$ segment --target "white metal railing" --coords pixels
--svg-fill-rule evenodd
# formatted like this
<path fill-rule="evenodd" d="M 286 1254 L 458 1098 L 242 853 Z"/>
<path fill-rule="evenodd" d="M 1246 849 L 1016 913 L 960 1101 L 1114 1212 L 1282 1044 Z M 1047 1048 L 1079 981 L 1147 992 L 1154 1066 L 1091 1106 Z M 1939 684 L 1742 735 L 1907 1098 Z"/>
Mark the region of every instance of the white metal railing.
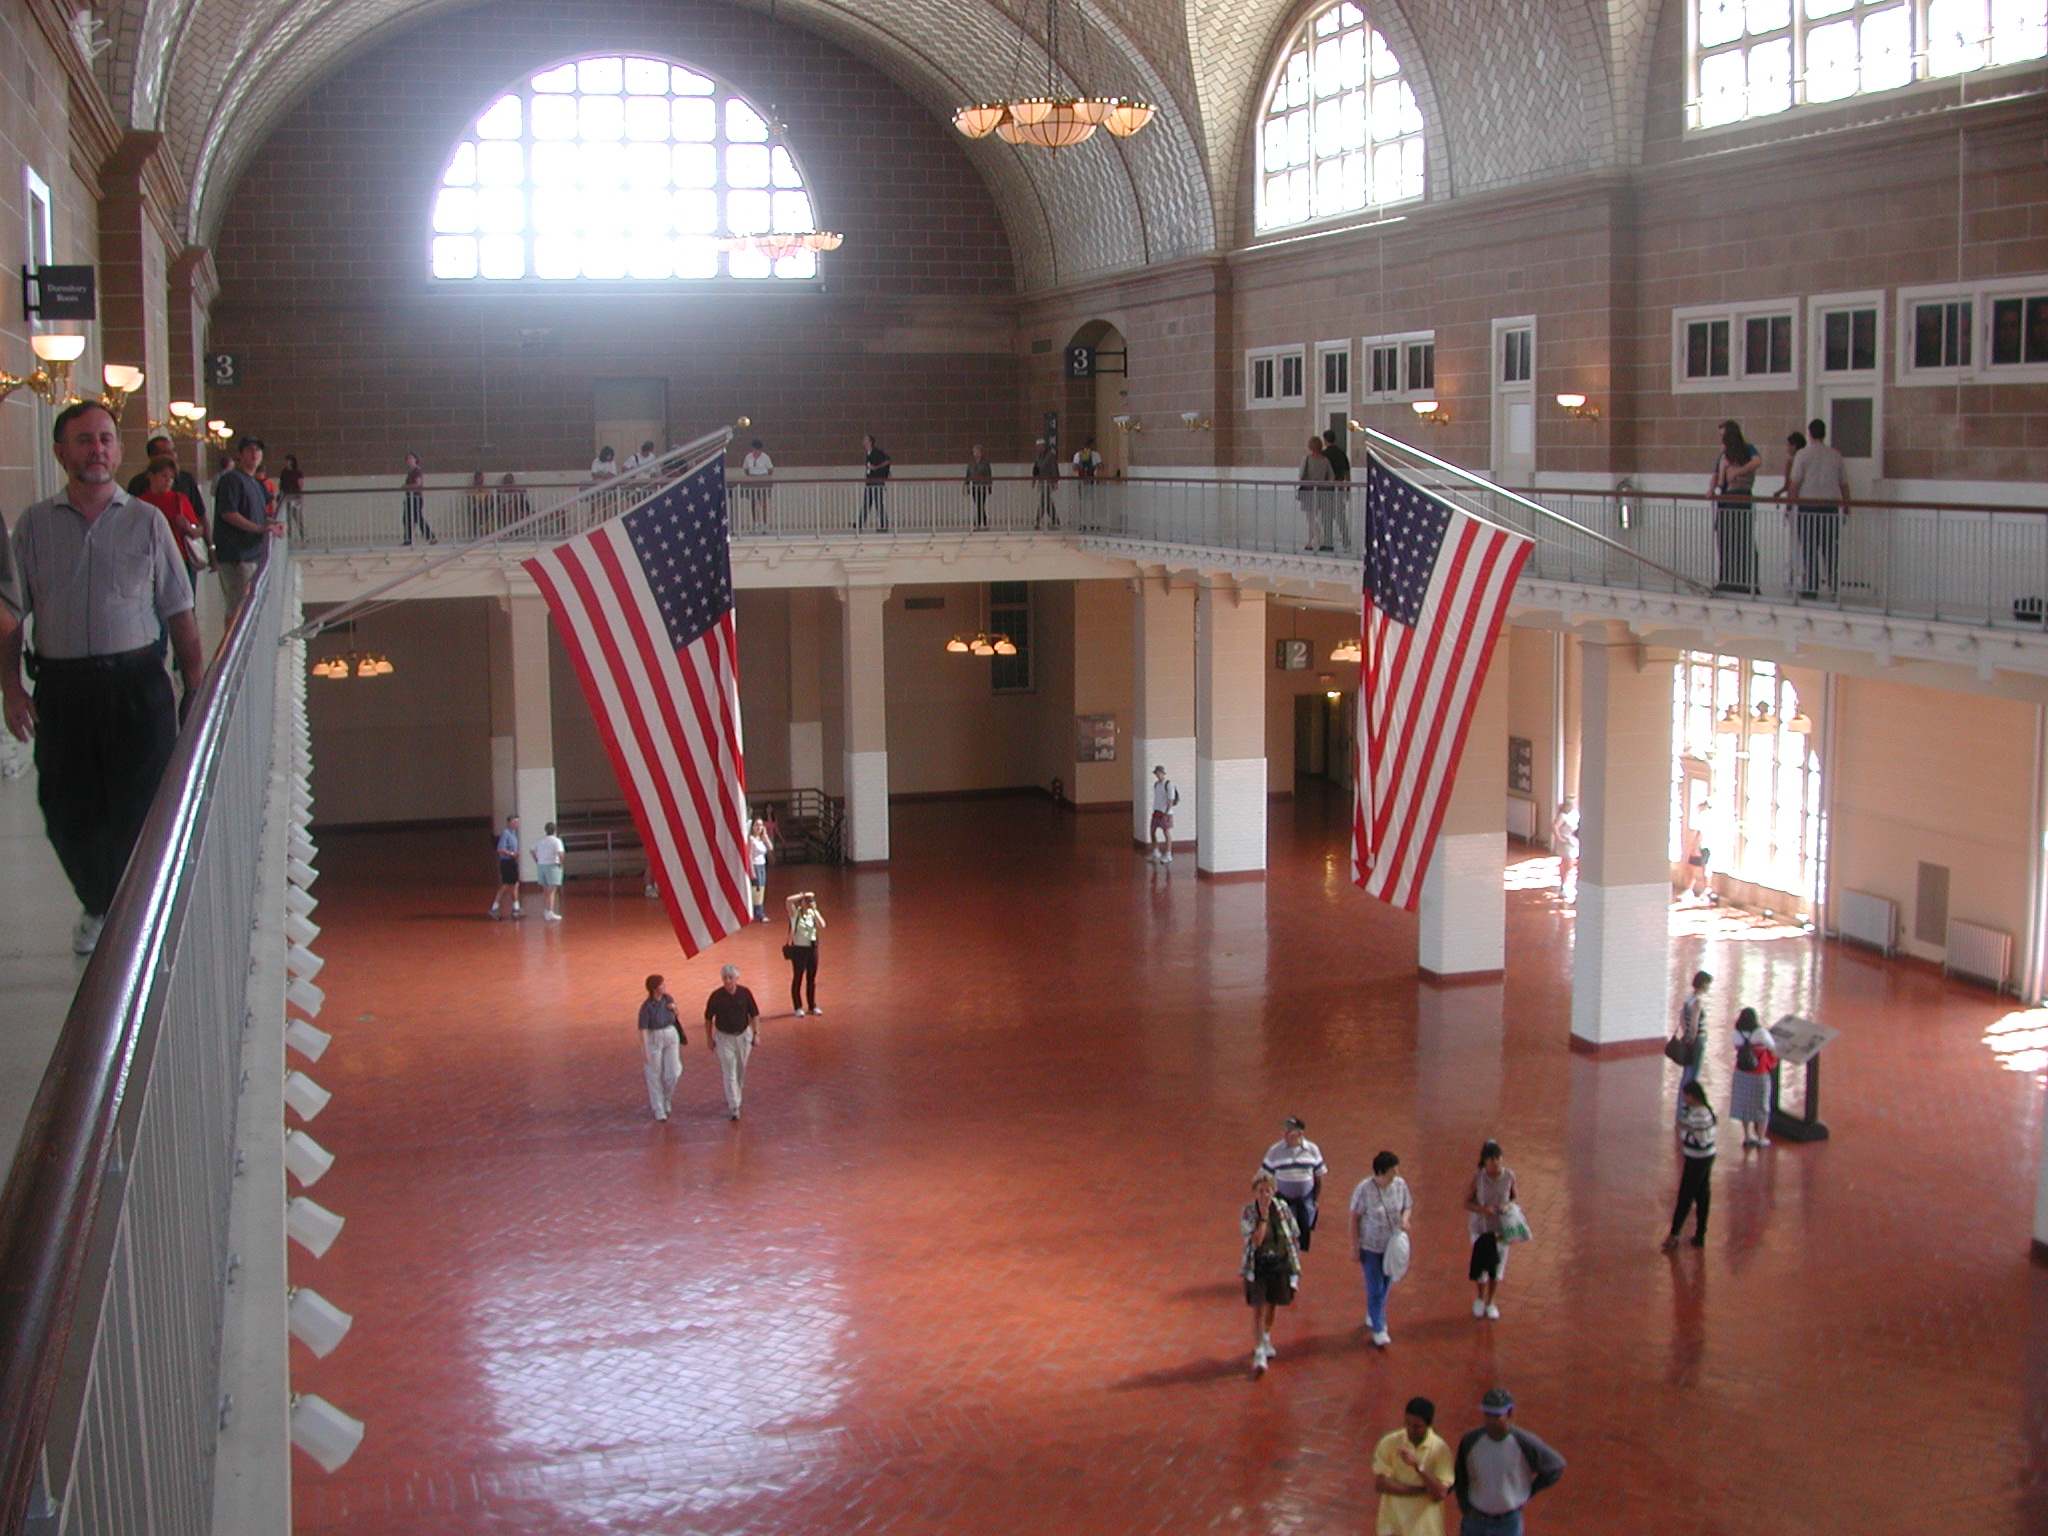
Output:
<path fill-rule="evenodd" d="M 2048 513 L 2008 508 L 1887 502 L 1853 506 L 1846 515 L 1807 511 L 1764 496 L 1746 505 L 1699 496 L 1632 492 L 1511 492 L 1392 438 L 1370 433 L 1374 449 L 1403 474 L 1485 517 L 1528 531 L 1537 541 L 1525 577 L 1669 593 L 1746 595 L 1778 603 L 2039 631 L 2048 591 Z M 1008 475 L 977 489 L 956 478 L 896 478 L 877 488 L 856 481 L 785 476 L 759 487 L 734 478 L 728 496 L 736 541 L 890 535 L 894 538 L 1052 531 L 1263 555 L 1355 552 L 1362 521 L 1363 486 L 1306 486 L 1289 480 L 1141 479 L 1045 483 Z M 402 542 L 402 492 L 307 493 L 301 550 L 389 549 Z M 548 511 L 538 491 L 510 505 L 446 491 L 427 493 L 426 515 L 438 536 L 487 537 L 518 514 Z M 537 516 L 506 543 L 551 542 L 630 505 L 637 493 L 619 489 L 560 498 L 560 516 Z"/>
<path fill-rule="evenodd" d="M 276 728 L 278 635 L 295 611 L 291 568 L 279 544 L 253 584 L 194 704 L 54 1049 L 0 1202 L 0 1532 L 49 1532 L 53 1536 L 205 1531 L 211 1524 L 215 1440 L 220 1426 L 220 1344 L 241 1051 L 251 983 L 252 931 Z"/>

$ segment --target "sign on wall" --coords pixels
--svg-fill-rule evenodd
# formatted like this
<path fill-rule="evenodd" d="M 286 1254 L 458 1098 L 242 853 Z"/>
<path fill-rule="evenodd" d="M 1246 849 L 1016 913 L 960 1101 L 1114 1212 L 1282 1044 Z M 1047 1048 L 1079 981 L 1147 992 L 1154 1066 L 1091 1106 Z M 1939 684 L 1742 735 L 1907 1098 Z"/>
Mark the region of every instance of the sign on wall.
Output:
<path fill-rule="evenodd" d="M 204 364 L 205 378 L 209 388 L 234 388 L 242 382 L 243 372 L 243 360 L 239 354 L 227 353 L 210 353 L 205 355 Z"/>
<path fill-rule="evenodd" d="M 1082 714 L 1075 716 L 1077 734 L 1075 761 L 1080 762 L 1113 762 L 1117 760 L 1116 739 L 1116 716 L 1112 714 Z"/>
<path fill-rule="evenodd" d="M 1065 377 L 1076 380 L 1093 378 L 1096 370 L 1094 349 L 1084 345 L 1075 345 L 1065 348 Z"/>
<path fill-rule="evenodd" d="M 1284 671 L 1306 670 L 1311 666 L 1312 652 L 1311 643 L 1308 639 L 1285 638 L 1275 641 L 1275 668 Z"/>
<path fill-rule="evenodd" d="M 46 265 L 39 268 L 22 267 L 23 307 L 24 317 L 48 321 L 97 319 L 95 269 L 89 265 Z"/>
<path fill-rule="evenodd" d="M 1525 794 L 1533 793 L 1533 745 L 1530 739 L 1510 736 L 1508 740 L 1508 787 L 1510 791 Z"/>

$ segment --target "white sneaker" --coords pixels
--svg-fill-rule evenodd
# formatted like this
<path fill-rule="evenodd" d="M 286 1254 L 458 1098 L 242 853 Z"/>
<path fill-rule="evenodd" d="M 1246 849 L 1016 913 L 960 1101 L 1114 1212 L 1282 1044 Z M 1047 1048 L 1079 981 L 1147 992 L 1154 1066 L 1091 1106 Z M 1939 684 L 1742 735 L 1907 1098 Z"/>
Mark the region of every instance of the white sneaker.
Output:
<path fill-rule="evenodd" d="M 812 1016 L 822 1016 L 823 1009 L 814 1006 L 810 1011 Z"/>
<path fill-rule="evenodd" d="M 1768 1136 L 1758 1137 L 1755 1143 L 1757 1147 L 1762 1148 L 1771 1146 L 1772 1144 Z"/>
<path fill-rule="evenodd" d="M 797 1016 L 805 1016 L 807 1011 L 804 1007 L 798 1007 L 794 1009 L 794 1014 Z"/>
<path fill-rule="evenodd" d="M 1383 1329 L 1372 1334 L 1372 1341 L 1375 1346 L 1385 1348 L 1390 1342 L 1390 1334 Z"/>
<path fill-rule="evenodd" d="M 511 908 L 511 915 L 516 918 L 523 915 L 523 911 L 521 905 L 515 902 Z"/>
<path fill-rule="evenodd" d="M 1472 1305 L 1472 1314 L 1474 1318 L 1484 1318 L 1487 1314 L 1487 1305 L 1483 1300 L 1475 1298 Z"/>
<path fill-rule="evenodd" d="M 488 911 L 489 918 L 493 920 L 501 920 L 501 913 L 498 907 L 494 904 Z"/>
<path fill-rule="evenodd" d="M 552 912 L 547 912 L 543 914 L 544 921 L 555 922 L 560 922 L 563 920 L 560 914 Z"/>
<path fill-rule="evenodd" d="M 72 940 L 72 950 L 75 955 L 85 956 L 93 953 L 104 924 L 104 918 L 83 913 L 75 925 Z"/>
<path fill-rule="evenodd" d="M 1266 1369 L 1269 1362 L 1269 1355 L 1265 1348 L 1262 1346 L 1254 1349 L 1252 1369 L 1254 1375 L 1262 1374 Z"/>
<path fill-rule="evenodd" d="M 1168 852 L 1163 855 L 1161 862 L 1165 864 L 1169 864 L 1173 861 L 1171 853 Z"/>
<path fill-rule="evenodd" d="M 1501 1316 L 1500 1310 L 1496 1304 L 1488 1304 L 1485 1309 L 1485 1315 L 1488 1320 L 1498 1320 Z"/>
<path fill-rule="evenodd" d="M 1260 1347 L 1269 1361 L 1277 1357 L 1277 1350 L 1270 1339 L 1270 1335 L 1266 1335 Z"/>

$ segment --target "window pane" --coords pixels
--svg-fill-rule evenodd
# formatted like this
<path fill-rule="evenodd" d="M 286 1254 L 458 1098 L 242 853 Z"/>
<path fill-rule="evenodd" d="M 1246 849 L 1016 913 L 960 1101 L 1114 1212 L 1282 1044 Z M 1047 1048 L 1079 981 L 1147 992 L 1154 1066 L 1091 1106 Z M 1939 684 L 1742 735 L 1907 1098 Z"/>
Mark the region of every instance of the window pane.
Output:
<path fill-rule="evenodd" d="M 771 181 L 774 188 L 795 189 L 803 186 L 802 180 L 787 149 L 778 145 L 771 151 Z"/>
<path fill-rule="evenodd" d="M 1699 120 L 1702 126 L 1713 126 L 1739 121 L 1745 113 L 1747 104 L 1745 59 L 1741 50 L 1732 50 L 1702 58 L 1699 67 Z"/>
<path fill-rule="evenodd" d="M 2025 335 L 2023 361 L 2030 364 L 2048 362 L 2048 296 L 2029 296 L 2025 302 Z"/>
<path fill-rule="evenodd" d="M 669 67 L 664 61 L 641 58 L 629 58 L 624 61 L 624 86 L 629 93 L 666 96 L 670 90 Z"/>
<path fill-rule="evenodd" d="M 623 61 L 618 58 L 595 58 L 580 61 L 577 65 L 577 87 L 581 92 L 599 94 L 618 94 L 623 88 Z"/>
<path fill-rule="evenodd" d="M 809 231 L 815 227 L 808 194 L 801 192 L 777 192 L 772 195 L 772 226 L 775 230 L 796 232 Z"/>
<path fill-rule="evenodd" d="M 570 187 L 576 185 L 579 179 L 577 146 L 569 143 L 548 142 L 534 145 L 532 154 L 533 182 L 538 187 Z"/>
<path fill-rule="evenodd" d="M 671 71 L 671 93 L 678 95 L 706 96 L 714 93 L 714 84 L 709 78 L 680 67 L 673 67 Z"/>
<path fill-rule="evenodd" d="M 443 186 L 472 186 L 476 179 L 476 144 L 469 142 L 459 144 L 443 178 Z"/>
<path fill-rule="evenodd" d="M 488 142 L 478 146 L 475 164 L 477 181 L 487 186 L 512 187 L 523 185 L 525 179 L 523 146 L 516 142 Z"/>
<path fill-rule="evenodd" d="M 578 132 L 582 139 L 594 141 L 616 141 L 624 136 L 624 100 L 617 96 L 583 96 L 578 99 Z"/>
<path fill-rule="evenodd" d="M 726 225 L 728 233 L 736 235 L 765 232 L 769 228 L 771 213 L 768 193 L 761 191 L 734 191 L 728 193 L 726 199 Z"/>
<path fill-rule="evenodd" d="M 636 237 L 628 242 L 626 252 L 627 275 L 637 279 L 650 280 L 665 279 L 671 275 L 673 269 L 671 241 L 664 235 L 650 235 Z"/>
<path fill-rule="evenodd" d="M 775 263 L 774 277 L 784 280 L 801 280 L 815 278 L 817 269 L 816 254 L 808 250 L 803 250 L 782 258 Z"/>
<path fill-rule="evenodd" d="M 1986 0 L 1928 0 L 1928 71 L 1933 76 L 1947 76 L 1983 67 L 1988 57 L 1989 15 Z"/>
<path fill-rule="evenodd" d="M 717 165 L 715 148 L 708 144 L 680 144 L 673 149 L 673 180 L 678 187 L 711 187 L 716 185 Z"/>
<path fill-rule="evenodd" d="M 576 135 L 577 111 L 577 99 L 572 95 L 535 96 L 532 103 L 531 119 L 533 136 L 537 139 L 550 140 L 572 140 Z"/>
<path fill-rule="evenodd" d="M 1860 370 L 1870 370 L 1876 368 L 1877 328 L 1877 310 L 1863 309 L 1852 312 L 1851 367 Z"/>
<path fill-rule="evenodd" d="M 633 143 L 625 147 L 625 176 L 628 184 L 638 190 L 663 190 L 669 186 L 671 178 L 671 150 L 665 143 Z"/>
<path fill-rule="evenodd" d="M 736 187 L 767 187 L 770 179 L 770 159 L 766 145 L 750 144 L 733 144 L 727 148 L 725 158 L 727 183 Z"/>
<path fill-rule="evenodd" d="M 1996 299 L 1992 304 L 1990 362 L 1995 365 L 2020 363 L 2022 354 L 2022 300 L 2016 298 Z"/>
<path fill-rule="evenodd" d="M 567 233 L 537 235 L 533 243 L 534 269 L 536 276 L 548 279 L 573 279 L 580 275 L 579 245 L 575 237 Z"/>
<path fill-rule="evenodd" d="M 1696 13 L 1696 33 L 1698 43 L 1705 48 L 1734 42 L 1742 35 L 1744 16 L 1741 0 L 1700 0 Z"/>
<path fill-rule="evenodd" d="M 474 238 L 467 236 L 437 236 L 432 243 L 432 271 L 435 278 L 454 279 L 475 278 L 478 270 L 477 244 Z"/>
<path fill-rule="evenodd" d="M 1793 106 L 1792 45 L 1789 36 L 1755 44 L 1748 53 L 1748 111 L 1751 116 L 1766 115 L 1786 110 Z"/>
<path fill-rule="evenodd" d="M 672 104 L 672 129 L 674 138 L 681 141 L 710 143 L 716 136 L 716 109 L 714 101 L 697 98 L 678 98 Z"/>
<path fill-rule="evenodd" d="M 479 240 L 480 252 L 479 276 L 488 279 L 505 280 L 523 278 L 526 274 L 526 243 L 523 235 L 488 235 Z"/>
<path fill-rule="evenodd" d="M 625 133 L 627 138 L 646 142 L 667 141 L 670 136 L 670 105 L 668 97 L 633 96 L 625 99 Z"/>
<path fill-rule="evenodd" d="M 2048 9 L 2037 0 L 1991 0 L 1992 62 L 2002 65 L 2043 57 L 2048 51 Z"/>
<path fill-rule="evenodd" d="M 481 190 L 477 195 L 477 225 L 485 234 L 520 234 L 526 229 L 526 198 L 522 189 L 509 187 L 494 187 Z"/>
<path fill-rule="evenodd" d="M 1853 94 L 1858 84 L 1856 27 L 1853 20 L 1844 20 L 1811 29 L 1807 35 L 1806 97 L 1811 102 L 1838 100 Z"/>
<path fill-rule="evenodd" d="M 759 280 L 771 276 L 771 264 L 766 256 L 756 250 L 735 250 L 726 253 L 728 275 L 736 279 Z"/>
<path fill-rule="evenodd" d="M 743 102 L 736 99 L 728 99 L 725 107 L 726 135 L 729 140 L 740 142 L 765 142 L 768 137 L 766 122 Z"/>
<path fill-rule="evenodd" d="M 1823 348 L 1822 369 L 1827 372 L 1847 371 L 1850 367 L 1852 312 L 1839 311 L 1826 314 L 1823 324 Z"/>
<path fill-rule="evenodd" d="M 671 213 L 674 228 L 681 234 L 712 235 L 718 230 L 718 208 L 717 193 L 706 191 L 681 191 L 674 194 L 671 203 Z"/>
<path fill-rule="evenodd" d="M 1943 306 L 1936 304 L 1914 306 L 1915 335 L 1914 366 L 1918 368 L 1937 368 L 1943 366 Z"/>
<path fill-rule="evenodd" d="M 551 235 L 568 235 L 574 233 L 580 222 L 580 195 L 570 188 L 535 191 L 531 201 L 532 229 L 537 233 Z"/>
<path fill-rule="evenodd" d="M 538 92 L 573 92 L 576 88 L 576 65 L 567 64 L 531 77 L 531 87 Z"/>
<path fill-rule="evenodd" d="M 500 98 L 477 119 L 476 128 L 478 136 L 484 139 L 518 139 L 522 129 L 522 103 L 517 96 L 508 95 Z"/>
<path fill-rule="evenodd" d="M 588 278 L 604 280 L 623 278 L 626 274 L 624 242 L 615 234 L 587 234 L 579 241 L 579 252 L 582 275 Z"/>
<path fill-rule="evenodd" d="M 578 180 L 585 187 L 618 188 L 625 181 L 625 165 L 624 146 L 615 142 L 593 142 L 578 145 Z"/>
<path fill-rule="evenodd" d="M 1908 6 L 1901 5 L 1864 18 L 1861 28 L 1861 89 L 1865 91 L 1887 90 L 1910 83 L 1912 76 L 1911 16 Z"/>
<path fill-rule="evenodd" d="M 437 194 L 434 216 L 434 227 L 437 232 L 462 233 L 474 231 L 476 227 L 476 195 L 473 190 L 460 188 L 445 188 Z"/>
<path fill-rule="evenodd" d="M 692 237 L 686 236 L 675 241 L 673 257 L 675 275 L 679 278 L 700 279 L 714 277 L 718 274 L 720 252 L 712 239 L 700 236 Z"/>
<path fill-rule="evenodd" d="M 1747 0 L 1745 10 L 1746 30 L 1751 37 L 1762 37 L 1788 27 L 1791 22 L 1791 0 Z"/>

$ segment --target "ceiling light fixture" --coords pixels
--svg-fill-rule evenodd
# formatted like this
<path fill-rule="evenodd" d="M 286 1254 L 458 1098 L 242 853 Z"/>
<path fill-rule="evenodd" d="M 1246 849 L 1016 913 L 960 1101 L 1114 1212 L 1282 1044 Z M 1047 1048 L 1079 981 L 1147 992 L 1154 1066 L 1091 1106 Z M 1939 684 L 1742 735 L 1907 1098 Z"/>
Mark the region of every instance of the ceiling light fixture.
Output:
<path fill-rule="evenodd" d="M 1092 137 L 1099 126 L 1117 138 L 1128 138 L 1143 129 L 1157 112 L 1155 106 L 1132 97 L 1063 93 L 1059 88 L 1059 29 L 1062 0 L 1047 0 L 1045 35 L 1046 77 L 1044 93 L 1033 95 L 1016 94 L 1007 100 L 966 105 L 956 110 L 953 121 L 958 130 L 973 140 L 993 134 L 1008 143 L 1056 150 L 1077 145 Z M 1016 58 L 1020 61 L 1029 40 L 1021 14 Z M 1078 31 L 1081 21 L 1077 4 L 1073 23 Z"/>

